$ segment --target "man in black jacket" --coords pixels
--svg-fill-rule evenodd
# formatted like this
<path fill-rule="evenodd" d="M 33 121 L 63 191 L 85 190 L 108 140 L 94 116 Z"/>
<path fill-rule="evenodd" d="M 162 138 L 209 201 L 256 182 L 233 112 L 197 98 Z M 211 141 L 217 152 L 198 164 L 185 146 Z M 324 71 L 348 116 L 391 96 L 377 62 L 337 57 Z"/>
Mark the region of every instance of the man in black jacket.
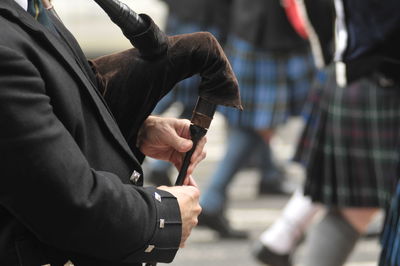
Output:
<path fill-rule="evenodd" d="M 192 143 L 189 139 L 189 121 L 148 116 L 152 109 L 178 78 L 164 75 L 164 79 L 155 79 L 143 66 L 136 49 L 88 62 L 71 34 L 53 14 L 46 11 L 54 27 L 52 31 L 40 23 L 26 11 L 28 1 L 1 0 L 0 5 L 0 244 L 0 265 L 62 265 L 69 259 L 76 265 L 139 265 L 147 261 L 171 262 L 179 247 L 183 246 L 196 222 L 201 209 L 198 203 L 199 191 L 190 175 L 197 164 L 205 155 L 203 150 L 205 139 L 200 142 L 189 167 L 186 186 L 176 187 L 142 188 L 143 174 L 140 164 L 144 155 L 171 161 L 177 166 L 181 165 L 182 153 L 191 149 Z"/>

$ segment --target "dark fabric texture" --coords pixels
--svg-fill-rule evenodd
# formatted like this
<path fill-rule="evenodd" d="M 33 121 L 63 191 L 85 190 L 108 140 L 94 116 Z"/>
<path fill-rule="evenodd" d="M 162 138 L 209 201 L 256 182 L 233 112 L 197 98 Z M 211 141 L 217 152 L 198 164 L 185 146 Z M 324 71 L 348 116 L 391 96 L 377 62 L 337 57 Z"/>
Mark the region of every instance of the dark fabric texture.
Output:
<path fill-rule="evenodd" d="M 371 0 L 366 1 L 362 0 L 355 0 L 349 1 L 343 1 L 346 18 L 346 25 L 348 33 L 348 40 L 346 49 L 343 60 L 346 62 L 371 55 L 379 55 L 392 57 L 396 56 L 398 60 L 400 59 L 398 49 L 400 41 L 398 36 L 400 32 L 400 18 L 398 15 L 400 11 L 400 2 L 396 0 L 375 1 Z M 352 12 L 352 10 L 357 10 L 357 12 Z"/>
<path fill-rule="evenodd" d="M 304 4 L 306 11 L 306 15 L 311 25 L 310 25 L 314 31 L 316 35 L 316 40 L 312 37 L 309 39 L 311 46 L 318 46 L 318 53 L 314 53 L 314 57 L 322 57 L 321 60 L 322 61 L 321 66 L 327 66 L 332 62 L 334 53 L 334 33 L 335 17 L 334 0 L 321 0 L 317 1 L 311 0 L 302 0 Z"/>
<path fill-rule="evenodd" d="M 313 89 L 307 109 L 311 112 L 299 144 L 295 159 L 303 163 L 306 168 L 306 174 L 305 193 L 311 196 L 313 200 L 328 205 L 343 207 L 379 207 L 386 208 L 391 198 L 398 176 L 396 169 L 399 162 L 399 155 L 398 151 L 400 136 L 398 128 L 400 121 L 400 100 L 398 86 L 383 88 L 371 77 L 360 79 L 344 88 L 336 85 L 334 69 L 329 69 L 328 78 L 319 89 Z"/>
<path fill-rule="evenodd" d="M 129 84 L 138 84 L 136 88 L 162 88 L 160 95 L 154 95 L 155 90 L 141 91 L 145 96 L 146 102 L 150 99 L 160 99 L 173 88 L 176 83 L 198 72 L 202 78 L 197 94 L 212 103 L 225 105 L 242 109 L 241 107 L 238 83 L 226 56 L 218 42 L 212 34 L 205 32 L 173 36 L 168 38 L 168 48 L 166 54 L 156 60 L 144 60 L 135 48 L 116 54 L 99 58 L 91 62 L 99 81 L 102 92 L 124 134 L 128 140 L 134 139 L 137 132 L 128 130 L 135 127 L 143 122 L 145 115 L 136 119 L 131 119 L 130 112 L 141 114 L 136 110 L 139 99 L 133 96 L 137 93 Z M 120 88 L 115 84 L 124 84 Z M 134 64 L 136 67 L 127 67 Z"/>
<path fill-rule="evenodd" d="M 170 262 L 176 254 L 181 236 L 179 207 L 175 198 L 168 193 L 155 189 L 141 187 L 143 175 L 139 162 L 132 152 L 134 146 L 128 144 L 124 136 L 128 132 L 136 132 L 141 124 L 136 122 L 145 118 L 166 89 L 158 84 L 149 84 L 140 80 L 131 80 L 132 83 L 116 82 L 111 78 L 107 80 L 107 92 L 130 91 L 125 97 L 132 97 L 133 111 L 125 106 L 125 110 L 114 101 L 103 97 L 97 79 L 74 38 L 61 23 L 53 18 L 54 25 L 61 36 L 56 36 L 31 16 L 12 0 L 2 0 L 0 4 L 0 91 L 0 170 L 1 174 L 0 185 L 0 265 L 40 265 L 49 263 L 59 265 L 69 259 L 74 259 L 76 265 L 139 265 L 146 261 Z M 117 114 L 128 112 L 133 122 L 132 127 L 121 130 L 113 115 L 114 110 Z M 134 57 L 139 52 L 130 50 L 132 62 L 125 62 L 124 73 L 131 73 L 136 67 Z M 159 227 L 158 222 L 163 216 L 171 226 Z M 155 245 L 153 252 L 145 252 L 149 245 Z M 99 70 L 105 68 L 98 61 Z M 107 99 L 113 108 L 106 106 Z M 140 175 L 138 180 L 130 178 Z"/>
<path fill-rule="evenodd" d="M 237 36 L 262 49 L 276 52 L 283 51 L 306 50 L 308 46 L 307 41 L 301 38 L 296 32 L 290 23 L 282 6 L 281 5 L 281 1 L 273 0 L 234 0 L 232 5 L 231 22 L 230 34 Z"/>
<path fill-rule="evenodd" d="M 168 37 L 159 28 L 150 17 L 144 14 L 140 14 L 140 16 L 144 22 L 147 26 L 147 29 L 143 32 L 133 35 L 126 33 L 124 28 L 121 28 L 125 35 L 131 42 L 134 47 L 138 49 L 142 57 L 148 60 L 155 60 L 159 57 L 166 53 L 168 48 Z"/>
<path fill-rule="evenodd" d="M 229 125 L 234 126 L 254 128 L 259 129 L 274 128 L 285 123 L 290 116 L 299 116 L 306 101 L 311 81 L 315 71 L 314 63 L 310 52 L 307 51 L 301 52 L 296 51 L 284 53 L 278 53 L 268 52 L 249 43 L 242 39 L 233 37 L 228 40 L 227 45 L 225 49 L 239 82 L 241 90 L 241 98 L 244 109 L 241 113 L 232 108 L 220 107 L 219 110 L 227 119 Z"/>
<path fill-rule="evenodd" d="M 220 40 L 224 39 L 227 31 L 230 24 L 230 15 L 231 11 L 230 8 L 233 1 L 231 0 L 164 0 L 168 5 L 170 14 L 176 17 L 184 22 L 195 23 L 200 25 L 205 28 L 216 27 L 220 29 L 222 34 Z"/>
<path fill-rule="evenodd" d="M 198 20 L 197 16 L 186 18 L 187 13 L 197 13 L 197 10 L 192 9 L 191 1 L 187 1 L 177 0 L 172 4 L 168 1 L 170 5 L 165 30 L 168 35 L 172 35 L 185 34 L 203 31 L 207 31 L 213 34 L 222 45 L 226 37 L 226 27 L 211 19 L 209 19 L 210 13 L 215 11 L 216 6 L 218 6 L 227 1 L 214 1 L 210 12 L 205 12 L 204 17 L 205 21 Z M 180 117 L 190 119 L 192 112 L 197 102 L 198 88 L 201 81 L 200 75 L 195 75 L 178 83 L 173 90 L 160 101 L 154 111 L 155 115 L 162 113 L 174 103 L 178 102 L 182 104 L 184 109 Z M 175 11 L 176 6 L 179 6 L 179 10 L 183 9 L 184 10 L 183 14 Z M 228 18 L 224 14 L 218 13 L 218 17 L 223 15 L 223 19 L 228 21 Z M 206 4 L 208 1 L 198 1 L 196 2 Z M 226 4 L 224 9 L 228 9 L 230 5 Z M 184 112 L 186 114 L 182 116 Z"/>
<path fill-rule="evenodd" d="M 197 102 L 198 90 L 201 80 L 200 75 L 195 75 L 180 82 L 176 85 L 172 91 L 162 99 L 154 110 L 157 115 L 163 112 L 175 102 L 181 102 L 184 106 L 185 110 L 189 110 L 188 111 L 189 116 L 183 117 L 184 118 L 190 119 L 192 113 L 194 109 Z M 185 22 L 174 16 L 175 15 L 170 14 L 167 19 L 166 32 L 168 35 L 172 35 L 185 34 L 197 32 L 206 30 L 200 24 L 191 22 Z M 218 39 L 218 38 L 215 32 L 212 32 L 213 35 Z M 212 31 L 208 30 L 210 32 Z"/>

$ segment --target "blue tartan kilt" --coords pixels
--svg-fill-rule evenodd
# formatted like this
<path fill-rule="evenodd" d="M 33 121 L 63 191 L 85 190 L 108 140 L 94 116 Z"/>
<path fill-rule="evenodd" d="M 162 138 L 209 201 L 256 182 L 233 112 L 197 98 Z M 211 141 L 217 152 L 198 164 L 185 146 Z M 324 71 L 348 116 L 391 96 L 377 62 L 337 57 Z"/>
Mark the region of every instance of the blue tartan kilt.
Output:
<path fill-rule="evenodd" d="M 386 208 L 390 202 L 397 182 L 397 167 L 399 162 L 400 118 L 400 91 L 398 87 L 390 88 L 381 88 L 370 78 L 361 79 L 344 88 L 336 85 L 334 69 L 330 69 L 327 81 L 319 87 L 311 90 L 309 103 L 305 109 L 309 112 L 304 132 L 300 138 L 294 160 L 301 162 L 306 169 L 305 193 L 311 196 L 312 200 L 329 206 L 350 207 L 377 207 Z"/>
<path fill-rule="evenodd" d="M 311 82 L 315 73 L 315 66 L 311 55 L 309 51 L 301 52 L 274 53 L 266 52 L 239 38 L 234 36 L 229 36 L 225 50 L 230 62 L 239 82 L 241 98 L 244 109 L 243 111 L 225 107 L 220 107 L 218 110 L 224 115 L 231 126 L 237 126 L 258 129 L 271 129 L 286 122 L 288 117 L 300 115 L 302 109 L 306 101 Z"/>
<path fill-rule="evenodd" d="M 155 114 L 160 114 L 164 112 L 169 106 L 175 102 L 179 102 L 183 104 L 187 108 L 193 109 L 197 101 L 198 95 L 198 88 L 200 84 L 201 80 L 200 75 L 193 75 L 195 76 L 186 79 L 178 83 L 170 93 L 169 93 L 159 102 L 154 111 Z M 216 28 L 208 28 L 206 29 L 197 23 L 191 23 L 182 21 L 178 18 L 174 16 L 170 15 L 167 20 L 166 31 L 167 35 L 174 35 L 192 33 L 206 30 L 210 32 L 218 39 L 219 33 Z"/>

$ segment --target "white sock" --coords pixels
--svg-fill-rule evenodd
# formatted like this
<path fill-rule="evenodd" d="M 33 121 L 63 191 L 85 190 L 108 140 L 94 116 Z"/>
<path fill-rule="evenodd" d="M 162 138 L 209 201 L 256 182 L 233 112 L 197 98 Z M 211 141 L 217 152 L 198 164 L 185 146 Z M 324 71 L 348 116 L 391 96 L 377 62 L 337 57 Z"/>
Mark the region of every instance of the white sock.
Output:
<path fill-rule="evenodd" d="M 260 237 L 260 241 L 271 250 L 279 254 L 289 254 L 296 246 L 299 240 L 302 236 L 315 215 L 319 209 L 319 205 L 312 203 L 311 199 L 303 194 L 302 190 L 298 189 L 292 196 L 288 203 L 286 205 L 280 217 L 265 231 L 264 231 Z"/>

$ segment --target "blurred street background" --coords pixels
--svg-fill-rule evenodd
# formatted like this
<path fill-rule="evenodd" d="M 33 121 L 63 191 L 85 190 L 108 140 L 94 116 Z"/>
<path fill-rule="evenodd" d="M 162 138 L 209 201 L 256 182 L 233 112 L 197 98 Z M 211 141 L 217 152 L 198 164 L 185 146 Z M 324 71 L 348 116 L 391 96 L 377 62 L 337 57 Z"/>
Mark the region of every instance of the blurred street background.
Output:
<path fill-rule="evenodd" d="M 258 173 L 255 169 L 249 168 L 239 173 L 230 188 L 230 200 L 228 208 L 228 216 L 235 228 L 248 230 L 251 236 L 249 240 L 219 240 L 213 232 L 203 228 L 196 228 L 193 233 L 185 248 L 180 251 L 172 265 L 181 266 L 247 266 L 260 265 L 252 258 L 251 251 L 252 244 L 258 237 L 278 216 L 289 196 L 268 196 L 258 197 L 256 190 L 258 178 Z M 88 57 L 92 57 L 131 48 L 131 44 L 127 41 L 120 31 L 94 1 L 86 0 L 54 0 L 54 5 L 62 20 L 78 39 Z M 302 128 L 302 121 L 294 118 L 286 126 L 282 127 L 272 141 L 272 147 L 275 153 L 276 161 L 283 167 L 292 187 L 302 183 L 304 176 L 300 166 L 290 162 L 298 135 Z M 207 158 L 196 170 L 195 177 L 199 185 L 203 187 L 223 154 L 225 147 L 226 132 L 224 119 L 217 113 L 208 135 Z M 346 266 L 375 266 L 379 252 L 379 238 L 374 238 L 363 238 L 357 246 L 355 251 Z M 167 10 L 166 6 L 161 2 L 156 0 L 124 0 L 124 2 L 133 8 L 136 12 L 149 14 L 162 29 L 164 27 Z M 295 257 L 296 265 L 302 265 L 303 251 L 301 247 Z M 174 106 L 169 114 L 174 115 L 174 109 L 180 106 Z"/>
<path fill-rule="evenodd" d="M 132 46 L 128 40 L 123 35 L 120 29 L 112 23 L 105 12 L 92 0 L 54 0 L 54 5 L 59 15 L 64 23 L 77 39 L 87 56 L 92 57 L 131 48 Z M 160 28 L 164 28 L 167 11 L 167 7 L 163 2 L 156 0 L 124 0 L 123 2 L 132 8 L 136 13 L 145 13 L 151 16 Z"/>
<path fill-rule="evenodd" d="M 251 250 L 254 242 L 259 236 L 279 215 L 290 196 L 281 196 L 271 195 L 259 197 L 257 193 L 257 187 L 259 174 L 256 169 L 249 168 L 240 172 L 236 177 L 230 188 L 230 200 L 227 215 L 234 228 L 249 231 L 250 235 L 250 240 L 220 240 L 215 233 L 205 228 L 199 227 L 195 229 L 187 243 L 187 247 L 179 251 L 172 265 L 181 266 L 254 266 L 261 265 L 252 257 Z M 303 177 L 303 172 L 300 166 L 291 162 L 290 159 L 294 151 L 294 145 L 303 125 L 301 119 L 292 119 L 288 124 L 279 129 L 279 133 L 273 138 L 272 146 L 278 163 L 284 167 L 288 179 L 292 185 L 301 184 Z M 226 131 L 224 118 L 217 113 L 208 132 L 207 157 L 197 168 L 194 175 L 200 187 L 205 187 L 207 180 L 211 175 L 224 151 Z M 355 251 L 345 266 L 376 266 L 379 253 L 379 240 L 376 236 L 372 238 L 363 238 L 357 245 Z M 294 258 L 295 266 L 307 266 L 303 264 L 304 249 L 300 247 Z"/>

